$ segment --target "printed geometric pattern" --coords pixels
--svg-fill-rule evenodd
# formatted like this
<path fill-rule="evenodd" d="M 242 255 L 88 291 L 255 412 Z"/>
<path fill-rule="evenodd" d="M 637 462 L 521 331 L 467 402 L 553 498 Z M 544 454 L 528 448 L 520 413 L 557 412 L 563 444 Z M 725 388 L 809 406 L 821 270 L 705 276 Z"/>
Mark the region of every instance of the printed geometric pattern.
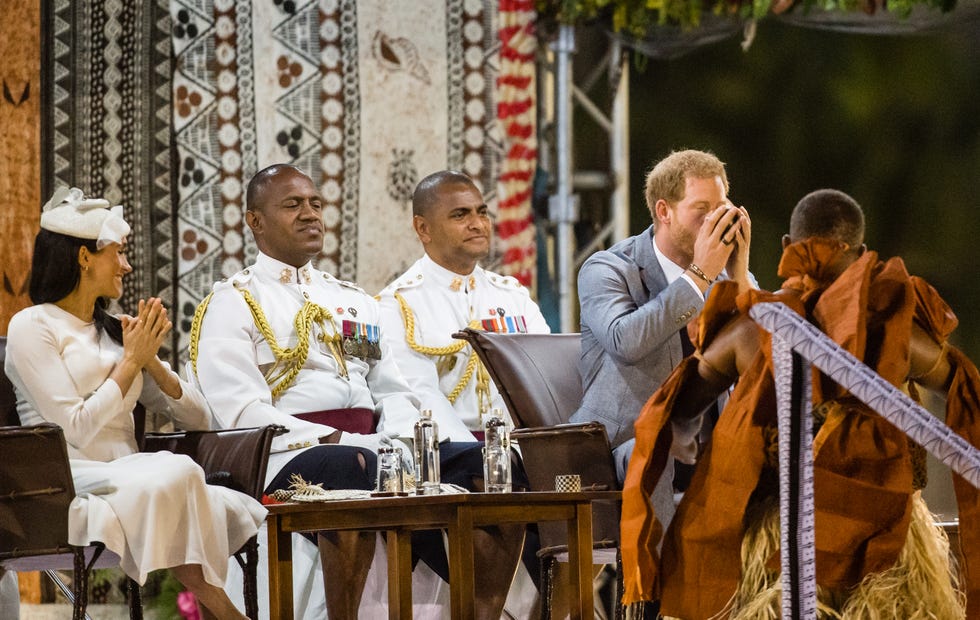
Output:
<path fill-rule="evenodd" d="M 192 311 L 217 280 L 239 270 L 253 258 L 256 249 L 243 221 L 245 183 L 257 170 L 272 163 L 291 162 L 310 173 L 326 198 L 324 216 L 327 232 L 318 266 L 375 292 L 416 258 L 421 250 L 410 228 L 410 194 L 420 177 L 441 168 L 461 168 L 476 180 L 493 210 L 500 195 L 498 268 L 528 281 L 534 246 L 530 244 L 529 172 L 534 167 L 533 114 L 509 113 L 534 102 L 532 12 L 522 0 L 479 0 L 420 0 L 398 4 L 382 0 L 43 0 L 42 87 L 47 104 L 42 115 L 42 196 L 50 196 L 58 185 L 71 185 L 123 205 L 132 227 L 129 256 L 135 272 L 125 280 L 121 308 L 131 310 L 138 299 L 158 295 L 172 309 L 176 330 L 163 355 L 183 359 Z"/>
<path fill-rule="evenodd" d="M 194 307 L 217 279 L 233 274 L 250 261 L 256 249 L 243 221 L 244 187 L 253 173 L 272 163 L 291 162 L 309 173 L 325 198 L 325 239 L 318 266 L 344 279 L 357 281 L 373 293 L 418 257 L 420 249 L 410 227 L 410 196 L 421 175 L 446 167 L 462 169 L 475 178 L 494 208 L 501 160 L 511 145 L 496 110 L 499 44 L 496 4 L 488 0 L 421 0 L 411 3 L 392 3 L 381 0 L 274 0 L 262 3 L 245 0 L 172 0 L 169 6 L 176 63 L 172 82 L 177 153 L 177 263 L 179 298 L 177 329 L 183 351 Z M 519 85 L 508 82 L 508 96 L 533 103 L 534 79 L 526 79 Z M 510 37 L 521 44 L 519 61 L 533 60 L 533 49 L 526 46 L 529 27 Z M 512 222 L 524 203 L 504 214 L 503 221 Z M 528 20 L 528 14 L 508 8 L 516 19 Z M 524 116 L 506 123 L 528 122 Z"/>
<path fill-rule="evenodd" d="M 47 54 L 42 65 L 42 87 L 48 104 L 42 111 L 42 196 L 49 197 L 57 186 L 78 186 L 90 195 L 104 197 L 115 204 L 123 204 L 132 229 L 129 241 L 129 259 L 135 272 L 125 279 L 121 307 L 131 311 L 140 297 L 160 296 L 168 306 L 173 306 L 173 228 L 171 202 L 170 25 L 167 0 L 117 0 L 74 2 L 67 0 L 43 0 L 42 49 Z M 165 343 L 163 357 L 169 357 L 173 343 Z"/>

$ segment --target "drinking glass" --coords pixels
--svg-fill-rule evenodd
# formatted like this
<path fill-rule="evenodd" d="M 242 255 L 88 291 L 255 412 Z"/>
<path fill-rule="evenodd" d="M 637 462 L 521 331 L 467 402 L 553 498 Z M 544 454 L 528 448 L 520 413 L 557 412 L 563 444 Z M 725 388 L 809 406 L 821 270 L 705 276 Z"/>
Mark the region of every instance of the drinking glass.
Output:
<path fill-rule="evenodd" d="M 378 449 L 377 483 L 377 492 L 382 493 L 404 493 L 402 473 L 402 459 L 401 448 L 391 447 L 383 447 Z"/>
<path fill-rule="evenodd" d="M 512 491 L 510 449 L 499 447 L 483 447 L 484 469 L 485 492 L 496 493 L 506 493 Z"/>

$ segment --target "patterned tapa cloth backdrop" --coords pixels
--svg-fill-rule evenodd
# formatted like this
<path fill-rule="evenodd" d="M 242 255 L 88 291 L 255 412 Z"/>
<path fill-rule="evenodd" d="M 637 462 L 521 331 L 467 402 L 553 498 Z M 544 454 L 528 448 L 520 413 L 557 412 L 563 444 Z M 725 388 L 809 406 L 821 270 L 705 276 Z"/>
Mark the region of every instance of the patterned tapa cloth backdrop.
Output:
<path fill-rule="evenodd" d="M 327 232 L 318 266 L 375 293 L 419 256 L 421 249 L 411 227 L 410 195 L 420 177 L 443 168 L 462 169 L 478 181 L 490 206 L 498 211 L 500 270 L 531 280 L 534 251 L 530 217 L 530 183 L 535 161 L 533 1 L 453 0 L 171 0 L 170 13 L 175 61 L 173 77 L 173 126 L 177 151 L 176 177 L 177 324 L 183 350 L 194 309 L 216 280 L 234 273 L 250 261 L 256 249 L 243 220 L 245 183 L 258 170 L 275 162 L 293 162 L 312 176 L 325 198 L 324 218 Z"/>
<path fill-rule="evenodd" d="M 74 185 L 124 205 L 133 228 L 129 256 L 136 272 L 127 278 L 121 306 L 129 311 L 139 298 L 157 295 L 175 311 L 175 331 L 167 352 L 175 362 L 185 357 L 191 315 L 214 281 L 239 270 L 255 252 L 242 217 L 245 183 L 255 171 L 271 163 L 293 162 L 311 174 L 327 199 L 325 218 L 328 231 L 319 265 L 343 278 L 357 281 L 372 294 L 405 268 L 421 251 L 410 225 L 410 192 L 421 176 L 441 168 L 460 168 L 476 178 L 498 218 L 497 268 L 532 283 L 535 245 L 530 220 L 530 185 L 535 163 L 533 1 L 525 0 L 43 0 L 42 74 L 45 103 L 42 113 L 42 197 L 60 185 Z"/>
<path fill-rule="evenodd" d="M 71 185 L 125 206 L 125 214 L 133 229 L 129 239 L 129 259 L 136 271 L 124 280 L 123 308 L 131 311 L 137 299 L 159 295 L 169 307 L 178 301 L 173 285 L 176 274 L 171 173 L 171 38 L 168 0 L 42 0 L 41 72 L 44 92 L 41 121 L 41 203 L 49 198 L 56 186 Z M 166 346 L 168 355 L 177 338 Z"/>

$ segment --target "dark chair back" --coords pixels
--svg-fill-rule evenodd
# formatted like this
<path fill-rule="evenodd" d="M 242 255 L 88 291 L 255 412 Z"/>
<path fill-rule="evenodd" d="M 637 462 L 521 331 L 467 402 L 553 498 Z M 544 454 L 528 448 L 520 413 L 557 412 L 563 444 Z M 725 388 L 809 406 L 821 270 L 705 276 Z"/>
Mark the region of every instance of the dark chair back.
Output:
<path fill-rule="evenodd" d="M 272 440 L 276 434 L 285 430 L 276 426 L 208 431 L 183 431 L 167 433 L 149 433 L 145 435 L 143 451 L 150 452 L 168 450 L 174 453 L 187 455 L 202 467 L 209 482 L 232 488 L 257 499 L 261 499 Z"/>
<path fill-rule="evenodd" d="M 578 366 L 580 355 L 580 334 L 505 334 L 488 332 L 467 328 L 453 335 L 469 342 L 489 372 L 517 427 L 541 427 L 565 423 L 581 403 L 582 389 Z"/>

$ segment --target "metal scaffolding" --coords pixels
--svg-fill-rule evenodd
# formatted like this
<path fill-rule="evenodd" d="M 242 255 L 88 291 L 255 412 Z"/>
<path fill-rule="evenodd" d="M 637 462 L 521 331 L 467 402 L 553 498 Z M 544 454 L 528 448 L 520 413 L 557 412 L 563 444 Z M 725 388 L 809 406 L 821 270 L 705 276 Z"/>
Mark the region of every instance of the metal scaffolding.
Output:
<path fill-rule="evenodd" d="M 540 109 L 540 164 L 552 180 L 548 202 L 548 221 L 546 225 L 550 235 L 561 331 L 572 332 L 578 329 L 575 284 L 578 268 L 592 252 L 629 236 L 629 74 L 628 57 L 619 41 L 605 36 L 606 48 L 602 60 L 578 80 L 573 77 L 573 57 L 577 51 L 575 26 L 562 25 L 541 61 L 543 90 Z M 575 167 L 575 150 L 583 147 L 574 142 L 573 120 L 576 106 L 609 137 L 605 170 L 586 170 Z M 580 239 L 575 226 L 580 220 L 580 195 L 581 191 L 598 191 L 606 197 L 607 205 L 600 228 L 586 239 Z M 589 93 L 602 77 L 606 77 L 611 96 L 600 104 Z"/>

